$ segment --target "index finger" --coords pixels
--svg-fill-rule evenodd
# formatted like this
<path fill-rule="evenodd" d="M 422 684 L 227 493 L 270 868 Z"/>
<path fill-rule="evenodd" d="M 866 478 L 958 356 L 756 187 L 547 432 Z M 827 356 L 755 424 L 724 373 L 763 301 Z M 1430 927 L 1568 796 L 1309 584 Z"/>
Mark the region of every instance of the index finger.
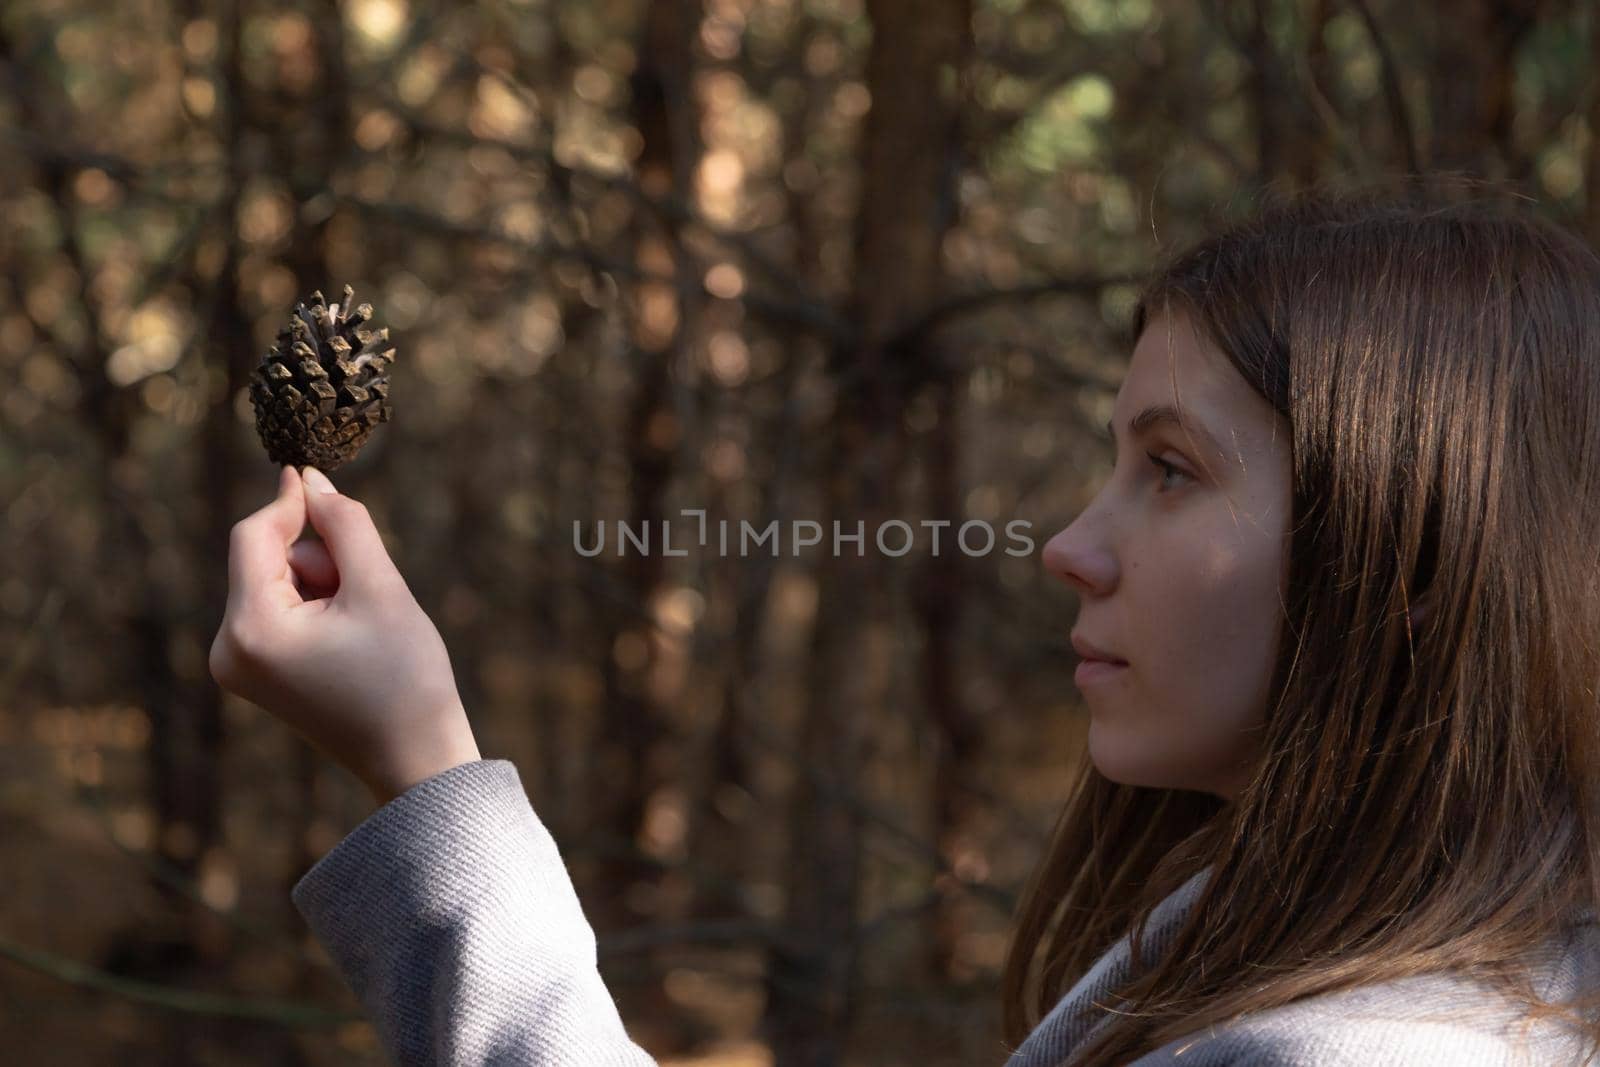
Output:
<path fill-rule="evenodd" d="M 270 503 L 238 522 L 230 534 L 229 565 L 229 598 L 230 602 L 282 601 L 285 606 L 292 606 L 301 600 L 294 590 L 287 550 L 304 528 L 306 517 L 300 472 L 292 465 L 285 465 L 280 475 L 277 495 Z"/>

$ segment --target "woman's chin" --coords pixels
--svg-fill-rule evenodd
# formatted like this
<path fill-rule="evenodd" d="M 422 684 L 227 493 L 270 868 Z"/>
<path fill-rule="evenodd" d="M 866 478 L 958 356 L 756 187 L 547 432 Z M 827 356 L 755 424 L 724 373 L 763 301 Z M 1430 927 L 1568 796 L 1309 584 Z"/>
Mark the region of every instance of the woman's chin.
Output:
<path fill-rule="evenodd" d="M 1152 766 L 1148 758 L 1148 743 L 1141 743 L 1139 739 L 1120 736 L 1116 727 L 1105 723 L 1099 716 L 1091 715 L 1087 743 L 1090 760 L 1100 774 L 1111 781 L 1130 786 L 1159 787 L 1168 785 L 1158 767 Z"/>
<path fill-rule="evenodd" d="M 1204 771 L 1195 765 L 1173 761 L 1162 763 L 1152 760 L 1149 740 L 1119 734 L 1115 727 L 1091 717 L 1087 743 L 1090 760 L 1099 774 L 1110 781 L 1123 785 L 1149 788 L 1186 790 L 1213 794 L 1227 801 L 1235 798 L 1243 785 L 1238 780 L 1243 773 Z"/>
<path fill-rule="evenodd" d="M 1100 716 L 1091 712 L 1087 741 L 1088 752 L 1091 762 L 1099 773 L 1110 780 L 1124 784 L 1138 784 L 1127 780 L 1129 769 L 1121 740 L 1115 736 L 1115 729 L 1109 729 Z"/>

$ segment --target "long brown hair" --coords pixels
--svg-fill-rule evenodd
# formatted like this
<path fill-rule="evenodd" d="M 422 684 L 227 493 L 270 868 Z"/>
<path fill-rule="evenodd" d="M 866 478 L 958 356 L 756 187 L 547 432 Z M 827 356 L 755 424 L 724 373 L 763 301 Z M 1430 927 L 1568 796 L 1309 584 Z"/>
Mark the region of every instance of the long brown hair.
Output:
<path fill-rule="evenodd" d="M 1119 1064 L 1208 1026 L 1319 993 L 1434 971 L 1468 971 L 1527 1003 L 1527 1018 L 1562 1014 L 1600 1045 L 1596 997 L 1549 1008 L 1533 994 L 1526 953 L 1600 898 L 1600 698 L 1600 258 L 1582 240 L 1515 201 L 1462 183 L 1416 183 L 1282 199 L 1171 259 L 1148 283 L 1136 308 L 1134 337 L 1158 314 L 1183 312 L 1292 427 L 1293 484 L 1283 628 L 1252 781 L 1231 803 L 1206 794 L 1118 785 L 1087 761 L 1021 901 L 1002 981 L 1005 1040 L 1017 1046 L 1096 957 L 1132 927 L 1137 945 L 1152 907 L 1205 867 L 1212 870 L 1167 953 L 1136 962 L 1117 1011 L 1072 1058 L 1073 1067 Z"/>

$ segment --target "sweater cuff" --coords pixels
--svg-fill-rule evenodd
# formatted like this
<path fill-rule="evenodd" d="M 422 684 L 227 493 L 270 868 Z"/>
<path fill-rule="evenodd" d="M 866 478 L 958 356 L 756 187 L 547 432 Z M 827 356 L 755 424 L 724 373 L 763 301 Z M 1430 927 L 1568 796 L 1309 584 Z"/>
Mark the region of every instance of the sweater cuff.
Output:
<path fill-rule="evenodd" d="M 291 890 L 292 902 L 358 994 L 365 998 L 367 978 L 395 961 L 387 958 L 397 945 L 415 937 L 419 925 L 443 925 L 495 905 L 496 887 L 518 884 L 545 902 L 543 921 L 535 924 L 548 962 L 563 959 L 578 966 L 594 966 L 596 945 L 553 839 L 530 806 L 515 763 L 499 758 L 466 762 L 419 782 L 374 812 L 307 871 Z"/>

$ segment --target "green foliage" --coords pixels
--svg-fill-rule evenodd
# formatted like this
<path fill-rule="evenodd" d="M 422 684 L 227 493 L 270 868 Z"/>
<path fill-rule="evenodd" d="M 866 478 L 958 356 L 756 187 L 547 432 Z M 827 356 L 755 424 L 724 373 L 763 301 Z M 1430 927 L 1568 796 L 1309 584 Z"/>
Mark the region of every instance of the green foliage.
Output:
<path fill-rule="evenodd" d="M 1020 164 L 1038 173 L 1051 173 L 1064 166 L 1086 163 L 1096 158 L 1103 148 L 1102 130 L 1113 109 L 1115 97 L 1113 88 L 1105 78 L 1096 74 L 1085 74 L 1074 79 L 1048 97 L 1016 130 L 1014 152 Z"/>

